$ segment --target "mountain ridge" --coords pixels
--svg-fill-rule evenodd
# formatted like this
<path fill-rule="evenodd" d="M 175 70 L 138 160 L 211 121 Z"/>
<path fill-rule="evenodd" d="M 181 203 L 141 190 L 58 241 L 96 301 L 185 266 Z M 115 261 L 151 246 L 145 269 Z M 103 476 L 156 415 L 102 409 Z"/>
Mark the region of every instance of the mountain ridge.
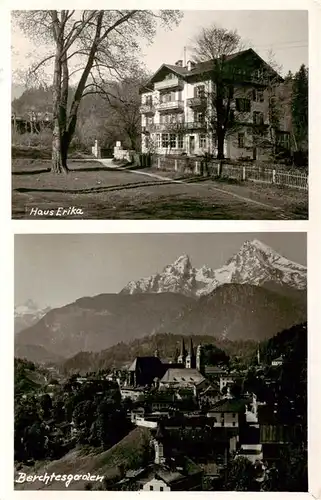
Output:
<path fill-rule="evenodd" d="M 171 264 L 166 265 L 160 273 L 156 273 L 150 276 L 131 281 L 119 292 L 123 294 L 172 292 L 199 297 L 210 293 L 219 286 L 229 283 L 249 284 L 261 286 L 268 282 L 274 282 L 281 285 L 285 285 L 302 290 L 306 289 L 306 280 L 307 270 L 305 266 L 291 261 L 258 240 L 245 241 L 238 252 L 228 259 L 223 266 L 215 270 L 205 265 L 200 268 L 193 267 L 190 258 L 187 254 L 182 254 Z"/>

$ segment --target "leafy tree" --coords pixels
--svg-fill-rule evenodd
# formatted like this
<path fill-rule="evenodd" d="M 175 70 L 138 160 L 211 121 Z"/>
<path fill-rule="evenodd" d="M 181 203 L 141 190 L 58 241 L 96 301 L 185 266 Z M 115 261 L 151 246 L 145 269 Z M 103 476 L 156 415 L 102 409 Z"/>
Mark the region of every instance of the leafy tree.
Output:
<path fill-rule="evenodd" d="M 36 11 L 15 11 L 14 19 L 25 34 L 36 42 L 44 44 L 48 49 L 48 56 L 30 69 L 33 76 L 49 62 L 54 62 L 52 87 L 53 101 L 53 132 L 52 155 L 52 172 L 68 172 L 67 161 L 68 149 L 75 132 L 80 102 L 85 95 L 100 91 L 108 79 L 121 79 L 139 67 L 140 44 L 136 40 L 143 38 L 149 41 L 153 40 L 159 20 L 168 28 L 173 23 L 178 23 L 181 17 L 180 12 L 171 10 L 154 11 L 142 10 L 95 10 L 89 11 L 59 10 L 40 10 Z M 72 99 L 69 92 L 71 79 L 78 79 Z"/>
<path fill-rule="evenodd" d="M 292 89 L 292 118 L 296 148 L 297 151 L 306 152 L 308 149 L 308 70 L 303 63 L 298 72 L 294 75 Z"/>
<path fill-rule="evenodd" d="M 213 344 L 207 344 L 202 347 L 203 360 L 205 365 L 215 366 L 219 364 L 223 364 L 227 365 L 229 362 L 229 357 L 225 352 L 225 351 Z"/>
<path fill-rule="evenodd" d="M 247 459 L 243 457 L 238 457 L 230 462 L 228 465 L 226 477 L 227 478 L 224 485 L 224 489 L 230 491 L 250 491 L 255 489 L 254 484 L 256 473 L 252 463 Z"/>

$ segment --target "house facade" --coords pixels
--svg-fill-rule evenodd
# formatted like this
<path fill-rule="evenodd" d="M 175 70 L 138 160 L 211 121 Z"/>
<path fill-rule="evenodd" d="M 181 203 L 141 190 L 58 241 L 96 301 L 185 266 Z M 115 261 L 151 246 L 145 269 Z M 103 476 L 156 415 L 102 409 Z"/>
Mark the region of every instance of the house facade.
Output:
<path fill-rule="evenodd" d="M 197 156 L 208 154 L 217 156 L 217 143 L 215 127 L 216 115 L 215 97 L 216 93 L 216 85 L 213 78 L 213 60 L 196 64 L 190 61 L 184 67 L 182 61 L 177 61 L 175 65 L 163 64 L 141 91 L 142 152 L 153 152 L 161 155 L 170 154 Z M 224 75 L 225 82 L 223 86 L 227 86 L 233 92 L 228 100 L 228 115 L 231 119 L 224 142 L 224 157 L 234 159 L 242 158 L 263 159 L 267 154 L 267 143 L 271 134 L 270 117 L 271 81 L 282 80 L 267 63 L 266 63 L 251 49 L 225 57 Z M 273 133 L 283 135 L 275 127 Z M 227 106 L 226 99 L 223 105 Z"/>

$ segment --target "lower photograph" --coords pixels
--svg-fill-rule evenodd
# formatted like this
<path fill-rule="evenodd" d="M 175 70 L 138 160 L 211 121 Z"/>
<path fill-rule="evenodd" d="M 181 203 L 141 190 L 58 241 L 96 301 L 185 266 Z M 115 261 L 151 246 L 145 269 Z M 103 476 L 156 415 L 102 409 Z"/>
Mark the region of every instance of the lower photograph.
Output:
<path fill-rule="evenodd" d="M 305 232 L 96 234 L 15 234 L 14 382 L 14 490 L 169 491 L 308 491 L 307 398 L 307 240 Z"/>

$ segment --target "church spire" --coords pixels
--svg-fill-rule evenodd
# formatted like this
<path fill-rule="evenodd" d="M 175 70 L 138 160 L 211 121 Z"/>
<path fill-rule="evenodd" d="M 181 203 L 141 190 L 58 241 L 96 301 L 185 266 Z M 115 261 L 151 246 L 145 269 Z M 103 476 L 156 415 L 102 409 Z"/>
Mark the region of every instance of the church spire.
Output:
<path fill-rule="evenodd" d="M 185 364 L 186 353 L 185 344 L 184 338 L 182 338 L 181 345 L 180 353 L 178 359 L 178 363 L 183 364 Z"/>
<path fill-rule="evenodd" d="M 189 355 L 194 357 L 194 351 L 192 337 L 190 340 L 189 351 L 188 353 Z"/>
<path fill-rule="evenodd" d="M 186 358 L 186 368 L 195 368 L 196 366 L 196 360 L 194 352 L 193 343 L 192 339 L 191 337 L 190 341 L 188 354 Z"/>

